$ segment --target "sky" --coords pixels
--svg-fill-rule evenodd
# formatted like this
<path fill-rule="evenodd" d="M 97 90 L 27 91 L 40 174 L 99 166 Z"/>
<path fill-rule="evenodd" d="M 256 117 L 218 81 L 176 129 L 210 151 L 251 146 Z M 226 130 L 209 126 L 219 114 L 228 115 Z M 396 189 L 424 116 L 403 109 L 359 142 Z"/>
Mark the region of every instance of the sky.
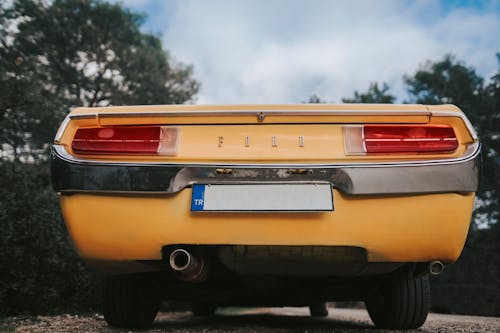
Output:
<path fill-rule="evenodd" d="M 367 90 L 370 82 L 386 82 L 399 103 L 408 100 L 402 76 L 407 74 L 411 75 L 428 60 L 439 61 L 447 54 L 453 54 L 468 65 L 474 67 L 481 76 L 489 79 L 497 70 L 499 66 L 495 53 L 500 52 L 500 0 L 481 1 L 381 0 L 351 1 L 319 0 L 122 0 L 123 5 L 146 15 L 143 31 L 161 36 L 164 48 L 168 50 L 175 61 L 193 65 L 194 77 L 202 84 L 195 103 L 201 104 L 254 103 L 301 103 L 314 94 L 329 102 L 340 103 L 343 97 L 352 97 L 355 90 L 362 92 Z"/>

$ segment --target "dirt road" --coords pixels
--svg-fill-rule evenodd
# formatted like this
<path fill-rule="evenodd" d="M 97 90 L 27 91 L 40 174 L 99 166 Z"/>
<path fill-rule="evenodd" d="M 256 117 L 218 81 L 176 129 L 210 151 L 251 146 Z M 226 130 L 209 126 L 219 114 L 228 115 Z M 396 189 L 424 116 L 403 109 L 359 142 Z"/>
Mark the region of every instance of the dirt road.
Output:
<path fill-rule="evenodd" d="M 352 332 L 398 332 L 387 330 L 375 330 L 365 310 L 351 309 L 330 309 L 330 317 L 318 319 L 309 317 L 307 308 L 240 309 L 228 308 L 218 311 L 216 316 L 211 318 L 199 318 L 192 316 L 190 312 L 168 313 L 160 313 L 151 329 L 139 332 L 208 333 L 231 332 L 243 333 L 258 332 L 276 333 L 287 332 L 333 332 L 337 333 Z M 61 316 L 41 316 L 34 318 L 16 318 L 10 324 L 15 332 L 84 332 L 95 333 L 99 332 L 112 333 L 122 332 L 127 333 L 136 331 L 109 328 L 100 315 L 86 316 L 75 316 L 63 315 Z M 418 330 L 405 331 L 405 332 L 476 333 L 500 333 L 500 318 L 430 314 L 424 326 Z"/>

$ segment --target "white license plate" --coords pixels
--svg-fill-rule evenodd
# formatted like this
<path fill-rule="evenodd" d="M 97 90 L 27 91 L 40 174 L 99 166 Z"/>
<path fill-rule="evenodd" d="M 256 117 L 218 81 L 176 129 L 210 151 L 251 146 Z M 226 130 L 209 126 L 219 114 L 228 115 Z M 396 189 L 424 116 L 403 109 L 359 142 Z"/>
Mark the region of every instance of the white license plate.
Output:
<path fill-rule="evenodd" d="M 279 212 L 316 211 L 334 211 L 332 191 L 330 184 L 251 184 L 241 185 L 237 184 L 225 185 L 215 185 L 193 184 L 191 211 L 230 211 L 234 212 L 265 211 L 270 212 L 275 211 Z"/>

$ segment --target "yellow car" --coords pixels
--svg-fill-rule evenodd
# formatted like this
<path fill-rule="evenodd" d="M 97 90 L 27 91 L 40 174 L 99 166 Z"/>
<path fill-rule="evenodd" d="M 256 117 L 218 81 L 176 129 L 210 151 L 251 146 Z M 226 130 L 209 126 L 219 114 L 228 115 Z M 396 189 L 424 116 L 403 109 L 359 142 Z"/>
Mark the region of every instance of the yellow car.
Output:
<path fill-rule="evenodd" d="M 52 148 L 52 173 L 54 189 L 58 192 L 64 217 L 78 253 L 90 265 L 107 274 L 104 302 L 104 317 L 110 325 L 120 327 L 146 327 L 155 319 L 160 300 L 182 300 L 190 303 L 195 315 L 211 315 L 217 307 L 230 305 L 309 306 L 313 316 L 327 316 L 326 301 L 364 300 L 375 326 L 390 328 L 417 328 L 425 322 L 430 302 L 428 274 L 437 274 L 460 256 L 467 234 L 478 183 L 480 145 L 473 128 L 462 112 L 455 106 L 348 104 L 342 105 L 239 105 L 207 106 L 189 105 L 133 106 L 74 109 L 61 125 Z"/>

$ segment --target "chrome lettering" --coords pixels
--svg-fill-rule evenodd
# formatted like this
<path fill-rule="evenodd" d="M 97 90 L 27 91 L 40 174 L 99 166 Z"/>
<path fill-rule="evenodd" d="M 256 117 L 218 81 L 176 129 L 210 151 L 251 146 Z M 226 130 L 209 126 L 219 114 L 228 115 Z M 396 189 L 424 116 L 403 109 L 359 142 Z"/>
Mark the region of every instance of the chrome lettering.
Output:
<path fill-rule="evenodd" d="M 272 136 L 272 147 L 278 147 L 278 140 L 276 136 Z"/>
<path fill-rule="evenodd" d="M 304 138 L 303 136 L 299 136 L 299 141 L 298 139 L 299 143 L 299 147 L 304 147 Z"/>

